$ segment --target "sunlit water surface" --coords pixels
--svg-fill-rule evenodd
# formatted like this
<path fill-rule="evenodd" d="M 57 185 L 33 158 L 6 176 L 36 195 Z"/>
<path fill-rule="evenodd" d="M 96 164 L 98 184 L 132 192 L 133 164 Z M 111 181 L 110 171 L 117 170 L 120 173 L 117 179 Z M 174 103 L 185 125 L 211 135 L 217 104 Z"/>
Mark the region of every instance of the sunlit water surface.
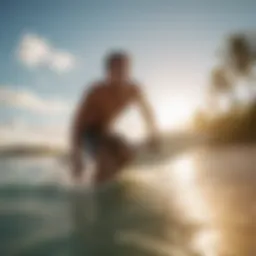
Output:
<path fill-rule="evenodd" d="M 238 255 L 249 256 L 256 255 L 256 203 L 256 147 L 248 146 L 233 146 L 231 147 L 199 148 L 190 150 L 160 162 L 155 165 L 150 164 L 129 168 L 115 181 L 97 189 L 86 186 L 75 187 L 71 184 L 67 170 L 56 158 L 32 158 L 0 159 L 0 247 L 1 255 L 33 255 L 37 256 L 96 255 L 210 255 Z"/>

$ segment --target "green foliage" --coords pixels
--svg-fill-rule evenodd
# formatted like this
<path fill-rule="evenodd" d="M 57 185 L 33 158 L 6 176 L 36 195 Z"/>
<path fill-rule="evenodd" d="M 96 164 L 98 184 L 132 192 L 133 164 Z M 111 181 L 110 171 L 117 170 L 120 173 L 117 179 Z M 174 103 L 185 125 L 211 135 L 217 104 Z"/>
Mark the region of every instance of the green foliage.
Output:
<path fill-rule="evenodd" d="M 256 142 L 256 101 L 255 103 L 245 108 L 241 109 L 234 109 L 225 114 L 219 115 L 211 118 L 206 114 L 202 112 L 198 112 L 196 116 L 194 121 L 195 129 L 198 131 L 208 134 L 213 141 L 220 142 L 227 142 L 225 143 L 232 142 Z"/>
<path fill-rule="evenodd" d="M 196 115 L 194 121 L 194 126 L 197 131 L 205 133 L 214 141 L 221 142 L 256 142 L 256 100 L 249 105 L 249 101 L 246 108 L 244 102 L 241 104 L 236 100 L 234 88 L 237 80 L 242 77 L 246 80 L 247 78 L 252 77 L 256 57 L 252 49 L 250 49 L 248 40 L 244 34 L 240 32 L 240 34 L 231 35 L 226 42 L 227 48 L 224 57 L 224 61 L 210 72 L 208 96 L 210 111 L 206 112 L 199 111 Z M 224 113 L 219 112 L 215 110 L 220 109 L 219 97 L 224 94 L 229 100 L 229 111 Z"/>

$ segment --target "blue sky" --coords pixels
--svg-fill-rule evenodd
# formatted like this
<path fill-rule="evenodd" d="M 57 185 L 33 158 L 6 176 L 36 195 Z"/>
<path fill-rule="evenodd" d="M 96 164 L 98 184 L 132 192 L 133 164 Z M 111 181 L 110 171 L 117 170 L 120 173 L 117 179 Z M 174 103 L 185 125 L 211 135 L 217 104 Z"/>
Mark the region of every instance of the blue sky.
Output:
<path fill-rule="evenodd" d="M 0 0 L 0 86 L 2 94 L 6 98 L 0 97 L 0 121 L 2 137 L 9 138 L 8 132 L 12 131 L 12 141 L 17 140 L 21 137 L 25 138 L 37 130 L 36 139 L 46 133 L 42 126 L 48 131 L 58 131 L 59 127 L 67 127 L 72 109 L 83 89 L 89 82 L 102 76 L 102 59 L 109 50 L 123 48 L 132 54 L 134 61 L 134 77 L 141 82 L 160 119 L 163 126 L 174 125 L 178 123 L 180 116 L 186 116 L 190 109 L 200 102 L 207 84 L 207 74 L 216 61 L 216 51 L 226 35 L 233 32 L 244 30 L 253 30 L 256 23 L 256 2 L 228 0 L 224 1 L 194 0 L 181 1 L 163 0 L 97 0 L 93 1 L 65 0 L 44 1 L 34 0 Z M 33 53 L 35 47 L 40 50 Z M 17 137 L 13 136 L 15 130 Z"/>

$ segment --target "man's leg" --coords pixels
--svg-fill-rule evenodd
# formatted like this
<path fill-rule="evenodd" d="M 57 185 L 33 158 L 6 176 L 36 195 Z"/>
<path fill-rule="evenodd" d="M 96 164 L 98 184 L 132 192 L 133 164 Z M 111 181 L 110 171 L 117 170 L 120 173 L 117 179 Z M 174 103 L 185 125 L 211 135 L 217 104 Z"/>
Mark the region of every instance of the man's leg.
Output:
<path fill-rule="evenodd" d="M 108 149 L 102 147 L 98 153 L 96 161 L 96 184 L 99 184 L 107 181 L 113 178 L 115 173 L 116 173 L 118 168 L 117 163 L 115 158 Z"/>
<path fill-rule="evenodd" d="M 106 137 L 99 150 L 97 156 L 96 163 L 97 161 L 97 166 L 96 183 L 99 183 L 104 182 L 111 179 L 126 165 L 131 160 L 132 156 L 132 154 L 127 144 L 125 141 L 118 137 L 114 135 L 108 135 L 110 136 Z"/>

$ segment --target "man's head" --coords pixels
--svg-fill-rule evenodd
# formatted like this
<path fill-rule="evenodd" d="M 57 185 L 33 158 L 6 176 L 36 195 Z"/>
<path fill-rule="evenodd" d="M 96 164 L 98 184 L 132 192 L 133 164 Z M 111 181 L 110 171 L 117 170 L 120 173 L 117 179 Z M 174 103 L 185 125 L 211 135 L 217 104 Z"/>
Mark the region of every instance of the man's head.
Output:
<path fill-rule="evenodd" d="M 110 54 L 109 54 L 106 59 L 106 64 L 105 62 L 106 67 L 107 75 L 109 79 L 115 82 L 122 82 L 128 79 L 129 75 L 130 67 L 130 59 L 128 55 L 124 52 L 114 52 Z"/>

